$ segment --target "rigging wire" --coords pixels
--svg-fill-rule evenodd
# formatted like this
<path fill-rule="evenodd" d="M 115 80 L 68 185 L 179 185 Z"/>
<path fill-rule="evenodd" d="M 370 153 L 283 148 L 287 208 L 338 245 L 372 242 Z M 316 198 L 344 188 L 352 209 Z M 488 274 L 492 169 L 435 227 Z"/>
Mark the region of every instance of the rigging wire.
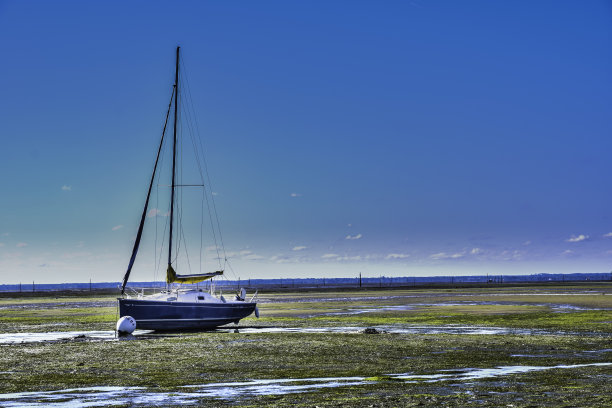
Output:
<path fill-rule="evenodd" d="M 224 265 L 222 269 L 227 265 L 229 265 L 229 261 L 227 255 L 220 226 L 219 218 L 214 199 L 214 195 L 212 193 L 212 184 L 210 180 L 207 163 L 205 159 L 203 143 L 201 136 L 196 139 L 199 143 L 199 150 L 194 145 L 194 152 L 201 152 L 203 166 L 204 168 L 204 173 L 206 177 L 206 184 L 203 179 L 203 184 L 210 186 L 209 187 L 211 194 L 212 209 L 215 217 L 221 245 L 221 249 L 223 253 Z M 187 68 L 181 57 L 181 61 L 183 65 L 184 74 L 186 86 L 183 88 L 187 89 L 186 95 L 189 97 L 190 104 L 187 104 L 188 108 L 194 109 L 194 105 L 187 73 Z M 198 135 L 200 134 L 199 127 L 199 123 L 194 111 L 193 115 L 196 133 Z M 219 261 L 220 257 L 218 251 L 218 245 L 216 245 Z M 235 276 L 233 269 L 230 264 L 230 269 Z M 202 170 L 200 167 L 200 172 L 202 176 Z M 213 233 L 216 228 L 213 227 Z M 200 164 L 198 158 L 198 166 Z M 195 142 L 192 137 L 192 142 Z M 210 205 L 209 210 L 210 212 Z M 216 236 L 215 241 L 216 243 Z"/>
<path fill-rule="evenodd" d="M 184 104 L 188 106 L 186 116 L 188 119 L 187 123 L 189 130 L 194 153 L 202 184 L 205 187 L 205 182 L 203 174 L 203 169 L 201 163 L 203 160 L 201 158 L 202 154 L 198 151 L 198 147 L 195 141 L 197 135 L 193 125 L 195 113 L 190 112 L 189 108 L 193 109 L 193 105 L 186 102 Z M 217 259 L 219 263 L 219 268 L 223 269 L 221 262 L 221 257 L 219 251 L 219 242 L 217 239 L 217 232 L 213 221 L 211 207 L 208 196 L 206 193 L 206 188 L 203 188 L 203 197 L 206 201 L 211 229 L 215 246 L 214 247 L 217 253 Z M 188 86 L 184 87 L 188 89 Z M 203 224 L 203 218 L 202 220 L 202 226 Z M 202 206 L 203 208 L 203 201 Z"/>
<path fill-rule="evenodd" d="M 189 272 L 192 273 L 187 242 L 183 226 L 183 217 L 184 211 L 183 207 L 184 199 L 184 189 L 180 189 L 178 214 L 179 218 L 179 235 L 178 244 L 183 246 Z M 183 113 L 184 109 L 181 109 L 179 119 L 180 138 L 179 139 L 180 143 L 179 148 L 179 184 L 183 186 L 184 178 L 184 155 L 183 132 Z M 178 258 L 179 249 L 177 246 L 177 260 Z"/>

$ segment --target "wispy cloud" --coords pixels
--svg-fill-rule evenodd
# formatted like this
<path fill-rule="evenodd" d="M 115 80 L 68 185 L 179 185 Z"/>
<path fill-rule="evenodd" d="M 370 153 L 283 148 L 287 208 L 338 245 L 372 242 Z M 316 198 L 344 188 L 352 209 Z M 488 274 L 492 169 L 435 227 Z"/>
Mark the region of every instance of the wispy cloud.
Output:
<path fill-rule="evenodd" d="M 160 210 L 156 208 L 153 208 L 148 211 L 146 216 L 149 218 L 156 217 L 159 213 L 160 215 Z"/>
<path fill-rule="evenodd" d="M 463 258 L 465 254 L 463 253 L 453 253 L 451 254 L 444 252 L 434 254 L 430 255 L 430 258 L 435 260 L 446 259 L 456 259 Z"/>
<path fill-rule="evenodd" d="M 481 248 L 472 248 L 470 252 L 471 255 L 477 255 L 482 253 L 483 252 Z"/>
<path fill-rule="evenodd" d="M 6 245 L 4 243 L 0 243 L 0 247 L 2 247 Z"/>
<path fill-rule="evenodd" d="M 304 250 L 308 248 L 307 246 L 295 246 L 291 249 L 294 251 L 300 251 Z"/>
<path fill-rule="evenodd" d="M 531 245 L 532 241 L 530 240 L 528 240 L 524 242 L 523 243 L 524 246 L 528 246 Z"/>
<path fill-rule="evenodd" d="M 118 225 L 113 227 L 112 226 L 112 231 L 115 231 L 120 229 L 123 228 L 123 225 Z"/>
<path fill-rule="evenodd" d="M 71 186 L 69 185 L 63 185 L 61 188 L 62 191 L 71 191 Z"/>
<path fill-rule="evenodd" d="M 336 258 L 340 255 L 332 253 L 328 253 L 323 255 L 322 254 L 321 258 L 326 259 Z"/>
<path fill-rule="evenodd" d="M 281 254 L 282 255 L 276 255 L 269 258 L 269 260 L 274 262 L 278 264 L 294 263 L 298 263 L 304 260 L 303 258 L 291 258 Z"/>
<path fill-rule="evenodd" d="M 20 242 L 16 244 L 16 247 L 21 248 L 28 246 L 28 244 L 24 242 Z"/>
<path fill-rule="evenodd" d="M 572 242 L 572 243 L 584 241 L 589 239 L 589 237 L 590 236 L 581 234 L 577 236 L 573 236 L 567 239 L 566 242 Z"/>
<path fill-rule="evenodd" d="M 290 196 L 291 197 L 295 198 L 298 197 L 302 196 L 302 194 L 300 193 L 291 193 Z"/>
<path fill-rule="evenodd" d="M 165 217 L 169 216 L 169 212 L 167 211 L 166 213 L 162 213 L 162 211 L 156 208 L 151 208 L 147 213 L 147 217 L 152 218 L 152 217 L 161 216 Z"/>
<path fill-rule="evenodd" d="M 409 257 L 411 255 L 407 254 L 395 253 L 390 253 L 385 256 L 385 259 L 389 260 L 394 259 L 404 259 Z"/>
<path fill-rule="evenodd" d="M 362 234 L 357 234 L 355 235 L 348 235 L 344 238 L 347 240 L 358 240 L 362 238 Z"/>
<path fill-rule="evenodd" d="M 357 256 L 340 256 L 336 258 L 336 260 L 341 261 L 359 261 L 363 259 L 360 255 L 355 255 Z"/>
<path fill-rule="evenodd" d="M 580 254 L 570 249 L 563 251 L 561 255 L 565 257 L 572 258 L 576 258 L 580 257 Z"/>
<path fill-rule="evenodd" d="M 606 238 L 612 237 L 612 232 L 611 232 L 604 234 L 603 237 Z"/>
<path fill-rule="evenodd" d="M 243 257 L 243 259 L 248 260 L 261 260 L 266 258 L 263 256 L 251 253 Z"/>

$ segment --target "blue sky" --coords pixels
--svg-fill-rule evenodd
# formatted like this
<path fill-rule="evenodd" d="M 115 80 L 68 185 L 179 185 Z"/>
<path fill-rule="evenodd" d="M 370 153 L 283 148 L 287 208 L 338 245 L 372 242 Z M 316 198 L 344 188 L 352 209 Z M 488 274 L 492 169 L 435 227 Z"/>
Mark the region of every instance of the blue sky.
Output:
<path fill-rule="evenodd" d="M 225 243 L 236 277 L 351 276 L 457 274 L 565 272 L 604 272 L 612 266 L 612 97 L 612 6 L 607 1 L 411 1 L 216 2 L 86 2 L 0 1 L 0 118 L 1 122 L 0 271 L 2 282 L 119 281 L 127 265 L 173 79 L 174 47 L 180 44 L 204 141 Z M 134 280 L 153 279 L 150 236 L 134 270 Z"/>

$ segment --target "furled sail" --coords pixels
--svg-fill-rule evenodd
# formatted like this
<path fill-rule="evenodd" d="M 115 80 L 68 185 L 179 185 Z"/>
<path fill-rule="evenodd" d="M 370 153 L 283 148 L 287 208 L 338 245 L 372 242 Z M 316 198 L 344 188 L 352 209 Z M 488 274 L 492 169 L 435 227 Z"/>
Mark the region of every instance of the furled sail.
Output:
<path fill-rule="evenodd" d="M 201 282 L 223 274 L 223 271 L 218 271 L 206 273 L 193 274 L 185 275 L 178 275 L 175 271 L 171 265 L 168 265 L 167 271 L 166 282 L 171 283 L 177 282 L 178 283 L 186 283 L 188 284 Z"/>

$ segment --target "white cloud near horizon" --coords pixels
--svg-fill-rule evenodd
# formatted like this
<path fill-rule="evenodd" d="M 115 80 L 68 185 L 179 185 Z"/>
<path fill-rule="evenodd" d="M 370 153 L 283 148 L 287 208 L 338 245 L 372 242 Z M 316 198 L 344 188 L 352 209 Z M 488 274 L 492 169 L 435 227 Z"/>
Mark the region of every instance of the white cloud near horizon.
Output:
<path fill-rule="evenodd" d="M 71 186 L 69 185 L 63 185 L 61 188 L 62 191 L 71 191 Z"/>
<path fill-rule="evenodd" d="M 410 255 L 408 254 L 394 253 L 390 253 L 385 256 L 385 259 L 389 260 L 392 259 L 404 259 L 410 257 Z"/>
<path fill-rule="evenodd" d="M 322 254 L 321 258 L 326 259 L 336 258 L 340 255 L 332 253 L 328 253 L 323 255 Z"/>
<path fill-rule="evenodd" d="M 364 236 L 361 234 L 358 234 L 354 235 L 348 235 L 344 238 L 347 240 L 358 240 L 362 238 Z"/>
<path fill-rule="evenodd" d="M 20 242 L 16 244 L 16 247 L 21 248 L 28 246 L 28 244 L 24 242 Z"/>
<path fill-rule="evenodd" d="M 300 251 L 304 250 L 308 248 L 307 246 L 295 246 L 291 249 L 294 251 Z"/>
<path fill-rule="evenodd" d="M 114 231 L 118 230 L 124 227 L 122 226 L 124 225 L 119 225 L 112 227 L 112 229 L 110 230 Z"/>
<path fill-rule="evenodd" d="M 251 253 L 243 257 L 243 259 L 248 260 L 259 260 L 266 259 L 264 258 L 266 257 Z"/>
<path fill-rule="evenodd" d="M 589 239 L 589 236 L 587 235 L 581 234 L 577 236 L 573 236 L 567 239 L 566 242 L 570 242 L 572 243 L 584 241 Z"/>
<path fill-rule="evenodd" d="M 359 261 L 363 259 L 360 255 L 355 255 L 357 256 L 350 256 L 352 257 L 346 256 L 340 256 L 335 259 L 338 261 Z"/>
<path fill-rule="evenodd" d="M 448 259 L 458 259 L 464 257 L 464 253 L 456 253 L 450 254 L 443 252 L 442 252 L 430 255 L 430 258 L 435 260 Z"/>
<path fill-rule="evenodd" d="M 471 255 L 477 255 L 483 252 L 481 248 L 473 248 L 470 252 Z"/>
<path fill-rule="evenodd" d="M 603 237 L 607 238 L 612 237 L 612 232 L 611 232 L 604 234 Z"/>
<path fill-rule="evenodd" d="M 303 194 L 297 193 L 292 193 L 291 192 L 290 197 L 297 198 L 295 197 L 299 197 Z"/>

